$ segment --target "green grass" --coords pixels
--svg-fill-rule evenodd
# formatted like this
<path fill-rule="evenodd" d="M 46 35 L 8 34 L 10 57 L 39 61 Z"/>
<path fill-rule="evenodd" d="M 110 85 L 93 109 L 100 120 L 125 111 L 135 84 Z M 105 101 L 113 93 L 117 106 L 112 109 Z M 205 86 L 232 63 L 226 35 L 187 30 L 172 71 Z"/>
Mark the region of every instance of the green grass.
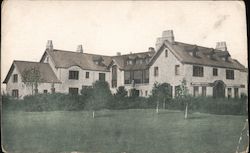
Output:
<path fill-rule="evenodd" d="M 63 111 L 51 112 L 19 112 L 3 111 L 3 145 L 4 149 L 10 152 L 69 152 L 73 151 L 90 152 L 101 152 L 152 153 L 234 153 L 236 149 L 241 130 L 243 127 L 246 116 L 214 115 L 195 113 L 190 115 L 188 120 L 184 120 L 184 112 L 163 110 L 157 115 L 153 109 L 146 110 L 121 110 L 113 111 L 105 110 L 96 112 L 96 118 L 92 119 L 91 112 L 86 111 L 78 112 Z"/>

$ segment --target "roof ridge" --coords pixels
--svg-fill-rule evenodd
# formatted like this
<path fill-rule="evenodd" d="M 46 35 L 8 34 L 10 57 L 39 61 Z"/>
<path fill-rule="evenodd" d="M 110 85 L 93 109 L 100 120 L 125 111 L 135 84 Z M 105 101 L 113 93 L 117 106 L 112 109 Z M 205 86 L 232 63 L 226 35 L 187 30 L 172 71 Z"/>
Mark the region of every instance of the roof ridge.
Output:
<path fill-rule="evenodd" d="M 83 52 L 85 53 L 82 53 L 74 51 L 70 51 L 57 49 L 54 49 L 54 51 L 64 52 L 71 53 L 85 54 L 90 55 L 95 55 L 109 57 L 113 57 L 111 56 L 98 54 L 88 53 Z"/>
<path fill-rule="evenodd" d="M 29 63 L 43 64 L 49 64 L 47 63 L 38 62 L 34 61 L 30 61 L 18 60 L 14 60 L 13 63 L 16 62 Z"/>
<path fill-rule="evenodd" d="M 149 53 L 153 51 L 148 51 L 144 52 L 140 52 L 129 54 L 131 53 L 119 55 L 111 56 L 112 57 L 118 57 L 131 55 L 142 54 Z"/>

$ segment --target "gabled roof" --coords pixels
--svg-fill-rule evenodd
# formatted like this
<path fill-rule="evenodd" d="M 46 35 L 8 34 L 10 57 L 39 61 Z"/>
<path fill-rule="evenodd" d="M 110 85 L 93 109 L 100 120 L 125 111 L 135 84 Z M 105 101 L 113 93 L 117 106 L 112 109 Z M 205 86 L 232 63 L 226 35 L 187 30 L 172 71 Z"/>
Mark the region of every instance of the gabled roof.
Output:
<path fill-rule="evenodd" d="M 170 43 L 167 39 L 157 51 L 154 57 L 151 59 L 150 64 L 151 65 L 153 64 L 160 54 L 166 47 L 170 49 L 170 50 L 176 57 L 180 62 L 188 64 L 195 64 L 199 65 L 210 66 L 226 68 L 237 69 L 242 70 L 246 68 L 236 60 L 229 58 L 228 61 L 224 61 L 221 57 L 225 57 L 226 56 L 230 57 L 230 54 L 226 51 L 217 50 L 212 48 L 205 47 L 178 42 Z M 190 50 L 194 50 L 195 48 L 197 56 L 195 57 L 189 54 Z M 212 59 L 208 56 L 206 56 L 212 53 L 213 54 L 213 58 Z"/>
<path fill-rule="evenodd" d="M 147 69 L 149 67 L 148 63 L 145 62 L 145 60 L 142 64 L 138 64 L 128 65 L 127 66 L 126 61 L 129 60 L 142 59 L 149 58 L 149 59 L 153 56 L 155 52 L 151 51 L 147 51 L 149 52 L 143 52 L 130 54 L 126 54 L 118 56 L 113 56 L 112 58 L 117 64 L 121 70 L 138 70 Z"/>
<path fill-rule="evenodd" d="M 20 74 L 21 74 L 26 70 L 32 69 L 33 68 L 37 68 L 40 72 L 42 83 L 61 83 L 59 79 L 56 76 L 52 69 L 48 63 L 33 62 L 27 61 L 17 61 L 15 60 L 12 64 L 12 65 L 3 83 L 7 83 L 10 78 L 11 75 L 15 67 Z"/>
<path fill-rule="evenodd" d="M 83 69 L 89 70 L 104 71 L 109 71 L 107 67 L 111 62 L 112 61 L 111 57 L 107 56 L 92 54 L 76 52 L 54 49 L 53 51 L 46 50 L 46 53 L 48 53 L 52 59 L 55 65 L 55 67 L 60 68 L 68 68 L 72 66 L 78 66 L 82 68 Z M 97 59 L 102 59 L 100 64 L 96 64 L 94 61 Z"/>

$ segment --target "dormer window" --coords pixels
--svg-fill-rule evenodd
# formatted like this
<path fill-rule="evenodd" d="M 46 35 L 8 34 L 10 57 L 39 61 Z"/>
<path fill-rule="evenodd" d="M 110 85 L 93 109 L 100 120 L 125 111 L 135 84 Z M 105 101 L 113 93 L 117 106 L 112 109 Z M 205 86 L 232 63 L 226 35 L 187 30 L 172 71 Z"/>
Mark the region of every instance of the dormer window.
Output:
<path fill-rule="evenodd" d="M 193 49 L 188 50 L 189 55 L 193 56 L 194 57 L 199 57 L 197 55 L 198 49 L 196 45 Z"/>
<path fill-rule="evenodd" d="M 143 64 L 143 59 L 137 59 L 136 62 L 136 64 Z"/>
<path fill-rule="evenodd" d="M 133 64 L 133 60 L 129 59 L 128 61 L 127 59 L 127 65 L 132 65 Z"/>
<path fill-rule="evenodd" d="M 102 56 L 95 56 L 93 57 L 93 61 L 96 65 L 100 65 L 103 60 Z"/>

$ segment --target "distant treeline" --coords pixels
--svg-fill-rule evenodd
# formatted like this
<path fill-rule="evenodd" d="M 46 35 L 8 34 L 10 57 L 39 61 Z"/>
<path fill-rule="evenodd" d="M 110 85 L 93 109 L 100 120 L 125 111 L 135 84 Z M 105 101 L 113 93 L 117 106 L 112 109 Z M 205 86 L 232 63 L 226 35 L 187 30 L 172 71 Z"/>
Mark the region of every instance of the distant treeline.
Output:
<path fill-rule="evenodd" d="M 98 81 L 93 84 L 93 87 L 90 87 L 83 89 L 80 95 L 64 94 L 60 93 L 48 94 L 38 94 L 34 95 L 26 96 L 22 99 L 18 100 L 13 98 L 6 95 L 2 96 L 3 106 L 3 110 L 24 111 L 34 112 L 41 111 L 74 111 L 89 110 L 112 109 L 154 109 L 157 107 L 160 109 L 183 110 L 185 109 L 185 104 L 188 103 L 189 105 L 189 111 L 194 112 L 199 112 L 215 114 L 232 115 L 247 115 L 247 99 L 246 95 L 241 98 L 229 98 L 231 99 L 224 98 L 202 97 L 180 96 L 176 98 L 171 98 L 167 92 L 169 91 L 167 84 L 163 85 L 155 85 L 153 90 L 153 94 L 149 97 L 139 97 L 132 93 L 130 97 L 127 96 L 127 92 L 124 87 L 119 87 L 116 94 L 112 95 L 109 88 L 108 83 Z"/>

